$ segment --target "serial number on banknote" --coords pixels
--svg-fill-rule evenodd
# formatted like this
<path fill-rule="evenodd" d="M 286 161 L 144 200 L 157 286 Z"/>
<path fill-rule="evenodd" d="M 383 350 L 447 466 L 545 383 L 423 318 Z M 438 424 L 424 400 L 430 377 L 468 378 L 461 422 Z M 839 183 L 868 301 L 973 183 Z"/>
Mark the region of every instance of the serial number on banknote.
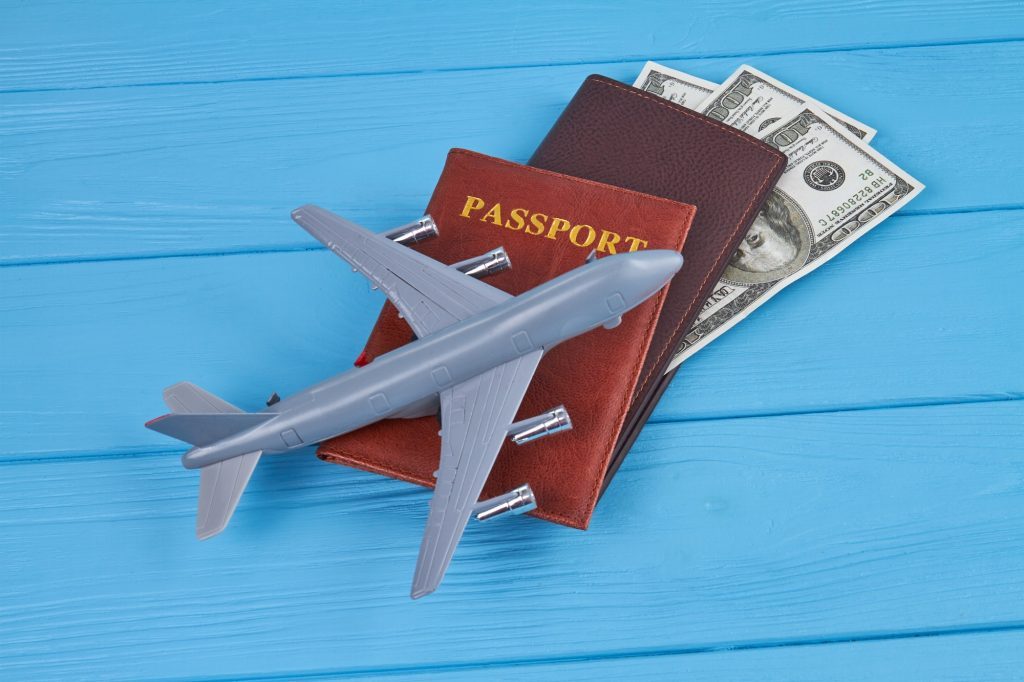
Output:
<path fill-rule="evenodd" d="M 887 181 L 881 178 L 877 178 L 869 184 L 865 186 L 833 209 L 830 213 L 833 217 L 841 217 L 851 210 L 858 208 L 863 204 L 862 200 L 867 198 L 877 193 L 877 191 L 887 186 Z M 865 175 L 869 176 L 874 175 L 869 169 L 859 174 L 863 180 Z M 819 224 L 825 228 L 828 224 L 827 220 L 819 218 Z"/>

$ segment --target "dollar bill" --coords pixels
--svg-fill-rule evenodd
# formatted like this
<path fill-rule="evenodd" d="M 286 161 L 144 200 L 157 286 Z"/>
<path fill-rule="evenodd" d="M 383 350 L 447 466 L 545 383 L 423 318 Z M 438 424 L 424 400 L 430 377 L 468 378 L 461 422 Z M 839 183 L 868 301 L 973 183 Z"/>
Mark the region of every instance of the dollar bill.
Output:
<path fill-rule="evenodd" d="M 647 91 L 688 108 L 695 110 L 718 87 L 716 83 L 658 64 L 652 61 L 648 61 L 634 83 L 634 87 Z"/>
<path fill-rule="evenodd" d="M 876 130 L 825 105 L 760 71 L 748 65 L 742 65 L 709 95 L 696 109 L 701 113 L 757 137 L 781 120 L 788 120 L 807 106 L 823 111 L 842 124 L 857 137 L 868 143 L 876 135 Z"/>
<path fill-rule="evenodd" d="M 701 311 L 668 367 L 670 371 L 790 284 L 817 268 L 911 201 L 924 186 L 839 124 L 829 115 L 816 108 L 804 107 L 785 121 L 780 121 L 760 138 L 788 155 L 787 167 Z"/>

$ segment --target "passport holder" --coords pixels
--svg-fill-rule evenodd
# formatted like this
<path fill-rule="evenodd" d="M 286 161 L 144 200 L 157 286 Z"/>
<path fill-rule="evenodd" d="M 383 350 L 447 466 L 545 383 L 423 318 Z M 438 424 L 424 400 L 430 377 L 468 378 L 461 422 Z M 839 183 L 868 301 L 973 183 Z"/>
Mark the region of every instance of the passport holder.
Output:
<path fill-rule="evenodd" d="M 646 92 L 596 74 L 586 79 L 530 160 L 529 165 L 692 204 L 698 209 L 683 251 L 684 265 L 669 287 L 664 308 L 645 359 L 604 482 L 607 486 L 675 373 L 664 371 L 745 234 L 786 165 L 786 155 L 746 134 L 700 114 Z"/>
<path fill-rule="evenodd" d="M 592 249 L 602 255 L 641 249 L 682 249 L 696 209 L 692 205 L 457 149 L 451 151 L 426 211 L 435 219 L 441 235 L 412 248 L 443 262 L 454 263 L 504 246 L 513 268 L 487 278 L 488 283 L 516 295 L 583 264 Z M 656 329 L 658 315 L 668 296 L 665 289 L 622 317 L 621 324 L 613 329 L 599 328 L 565 342 L 545 354 L 516 418 L 524 419 L 564 403 L 572 419 L 574 429 L 520 446 L 505 443 L 482 495 L 487 498 L 529 482 L 539 503 L 534 515 L 569 526 L 585 528 L 596 503 Z M 436 417 L 386 420 L 323 443 L 317 453 L 323 459 L 433 487 L 441 447 Z M 362 365 L 412 340 L 412 332 L 391 304 L 386 304 L 357 363 Z"/>

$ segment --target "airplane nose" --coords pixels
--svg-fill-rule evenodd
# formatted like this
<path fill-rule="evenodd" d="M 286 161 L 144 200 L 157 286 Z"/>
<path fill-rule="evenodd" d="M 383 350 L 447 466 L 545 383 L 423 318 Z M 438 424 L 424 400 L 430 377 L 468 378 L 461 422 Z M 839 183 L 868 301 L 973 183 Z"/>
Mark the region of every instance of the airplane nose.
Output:
<path fill-rule="evenodd" d="M 666 250 L 658 250 L 653 252 L 658 254 L 659 266 L 665 272 L 667 277 L 671 277 L 681 269 L 684 261 L 682 254 L 674 251 Z"/>
<path fill-rule="evenodd" d="M 670 250 L 659 249 L 640 252 L 632 254 L 642 266 L 645 271 L 650 274 L 652 279 L 657 279 L 660 286 L 680 270 L 683 264 L 683 258 L 681 254 Z"/>
<path fill-rule="evenodd" d="M 632 253 L 628 255 L 632 260 L 635 274 L 636 292 L 636 299 L 638 303 L 653 295 L 664 287 L 668 282 L 683 265 L 683 258 L 681 254 L 675 251 L 659 249 Z"/>

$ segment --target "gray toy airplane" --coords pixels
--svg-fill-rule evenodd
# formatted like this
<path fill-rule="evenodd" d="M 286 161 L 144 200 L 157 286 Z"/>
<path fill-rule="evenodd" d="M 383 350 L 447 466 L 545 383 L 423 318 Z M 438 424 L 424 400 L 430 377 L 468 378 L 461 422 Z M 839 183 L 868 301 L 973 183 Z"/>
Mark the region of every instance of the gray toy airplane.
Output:
<path fill-rule="evenodd" d="M 414 599 L 433 592 L 440 583 L 471 515 L 483 520 L 507 511 L 528 511 L 536 506 L 528 484 L 484 503 L 477 501 L 506 436 L 519 444 L 571 427 L 567 412 L 560 407 L 534 418 L 512 423 L 543 353 L 557 344 L 599 326 L 614 327 L 625 313 L 661 289 L 683 264 L 679 252 L 654 250 L 587 259 L 586 264 L 515 297 L 474 278 L 509 267 L 502 249 L 448 267 L 405 246 L 438 234 L 430 217 L 378 235 L 321 208 L 309 204 L 293 211 L 292 219 L 384 291 L 416 333 L 416 341 L 284 399 L 273 395 L 262 412 L 247 413 L 187 382 L 166 388 L 163 398 L 172 412 L 148 422 L 146 427 L 193 445 L 182 460 L 185 467 L 201 469 L 196 535 L 203 540 L 224 530 L 262 454 L 285 452 L 307 446 L 384 419 L 440 413 L 442 439 L 440 465 L 411 590 Z"/>

